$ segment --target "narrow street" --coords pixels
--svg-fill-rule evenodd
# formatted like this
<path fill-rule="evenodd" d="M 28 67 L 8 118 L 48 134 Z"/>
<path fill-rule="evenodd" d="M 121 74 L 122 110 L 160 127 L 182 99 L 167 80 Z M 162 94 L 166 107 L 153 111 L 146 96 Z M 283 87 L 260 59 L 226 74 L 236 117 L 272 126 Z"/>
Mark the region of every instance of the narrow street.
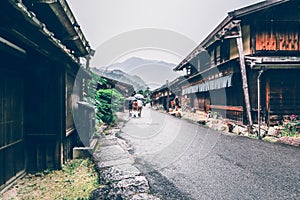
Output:
<path fill-rule="evenodd" d="M 211 130 L 145 107 L 141 118 L 132 118 L 123 126 L 121 137 L 125 138 L 132 147 L 135 160 L 135 166 L 140 169 L 149 181 L 151 190 L 155 194 L 159 195 L 164 199 L 300 199 L 300 159 L 299 148 L 280 144 L 274 144 L 235 135 L 229 135 Z"/>

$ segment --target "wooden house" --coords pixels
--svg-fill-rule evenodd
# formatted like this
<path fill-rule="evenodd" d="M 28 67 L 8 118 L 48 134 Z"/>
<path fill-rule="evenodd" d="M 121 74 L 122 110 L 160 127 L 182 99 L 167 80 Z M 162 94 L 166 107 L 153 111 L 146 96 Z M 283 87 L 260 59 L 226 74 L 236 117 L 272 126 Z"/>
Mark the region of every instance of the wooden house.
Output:
<path fill-rule="evenodd" d="M 212 111 L 217 112 L 226 118 L 252 126 L 255 123 L 264 123 L 268 125 L 274 125 L 279 123 L 284 117 L 292 114 L 300 115 L 300 81 L 299 77 L 300 67 L 300 42 L 299 38 L 300 22 L 300 1 L 296 0 L 268 0 L 229 12 L 226 18 L 180 63 L 176 66 L 175 71 L 182 70 L 186 70 L 186 75 L 187 81 L 181 85 L 183 98 L 189 101 L 188 106 L 207 112 Z"/>
<path fill-rule="evenodd" d="M 180 98 L 178 99 L 181 99 L 182 90 L 181 88 L 181 84 L 183 84 L 186 79 L 184 76 L 180 76 L 169 82 L 168 82 L 160 87 L 157 88 L 151 91 L 150 97 L 152 106 L 162 106 L 165 110 L 169 110 L 167 109 L 171 108 L 171 101 L 175 99 L 176 96 Z"/>
<path fill-rule="evenodd" d="M 170 97 L 173 96 L 173 95 L 169 89 L 169 88 L 166 83 L 160 87 L 155 89 L 156 90 L 151 91 L 150 95 L 151 103 L 152 106 L 157 107 L 161 106 L 164 110 L 167 110 L 168 107 L 170 107 Z"/>
<path fill-rule="evenodd" d="M 107 84 L 103 85 L 99 83 L 98 82 L 97 89 L 97 90 L 102 89 L 111 89 L 113 88 L 119 92 L 126 98 L 126 97 L 130 97 L 135 91 L 133 85 L 127 83 L 111 78 L 105 76 L 101 76 L 102 79 L 103 77 L 106 81 L 106 83 Z M 128 108 L 128 101 L 125 100 L 123 105 L 120 109 L 121 112 Z"/>
<path fill-rule="evenodd" d="M 114 88 L 119 92 L 125 97 L 129 97 L 134 92 L 134 88 L 133 85 L 120 81 L 104 76 L 101 76 L 102 79 L 103 77 L 106 81 L 106 85 L 102 86 L 99 83 L 97 89 L 107 89 Z"/>
<path fill-rule="evenodd" d="M 81 81 L 74 83 L 77 72 L 81 65 L 79 59 L 88 55 L 91 51 L 90 47 L 65 0 L 50 1 L 40 0 L 1 0 L 0 5 L 0 55 L 1 59 L 0 68 L 0 191 L 27 172 L 40 171 L 46 169 L 53 169 L 60 168 L 64 162 L 72 157 L 72 148 L 77 140 L 77 134 L 73 119 L 72 108 L 82 97 L 82 88 Z"/>

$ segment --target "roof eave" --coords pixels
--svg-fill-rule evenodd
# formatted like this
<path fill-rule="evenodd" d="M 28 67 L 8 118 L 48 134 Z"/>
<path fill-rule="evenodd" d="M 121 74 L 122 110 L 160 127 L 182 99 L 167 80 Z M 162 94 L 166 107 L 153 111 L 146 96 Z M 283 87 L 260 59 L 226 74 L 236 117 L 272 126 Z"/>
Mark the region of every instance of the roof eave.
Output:
<path fill-rule="evenodd" d="M 255 4 L 239 9 L 229 12 L 228 13 L 227 17 L 207 36 L 188 56 L 174 68 L 174 71 L 178 71 L 183 69 L 185 65 L 186 64 L 190 61 L 196 56 L 199 55 L 195 52 L 199 50 L 197 49 L 203 48 L 205 49 L 218 40 L 219 40 L 219 37 L 217 37 L 218 33 L 223 30 L 226 26 L 234 20 L 240 19 L 240 18 L 244 16 L 261 10 L 281 4 L 289 1 L 291 0 L 269 0 Z M 190 56 L 193 55 L 195 56 Z"/>
<path fill-rule="evenodd" d="M 36 0 L 35 3 L 38 3 L 47 5 L 52 11 L 59 21 L 65 28 L 66 32 L 72 37 L 68 41 L 67 39 L 68 43 L 72 43 L 75 48 L 69 49 L 73 51 L 74 51 L 74 55 L 81 57 L 85 56 L 89 54 L 91 49 L 88 42 L 85 37 L 72 12 L 70 8 L 65 0 Z M 66 39 L 60 38 L 60 40 L 64 40 Z"/>
<path fill-rule="evenodd" d="M 39 31 L 37 33 L 41 34 L 44 38 L 47 38 L 50 43 L 57 48 L 57 50 L 61 52 L 62 53 L 75 64 L 78 65 L 79 63 L 77 58 L 72 55 L 67 47 L 63 44 L 62 44 L 60 40 L 55 37 L 53 33 L 46 28 L 45 24 L 38 20 L 34 13 L 30 12 L 24 4 L 19 2 L 16 2 L 12 0 L 8 0 L 8 4 L 19 14 L 23 17 L 25 21 L 27 21 L 30 26 L 38 28 Z M 29 44 L 32 37 L 33 38 L 32 34 L 27 37 L 22 35 L 19 36 L 23 37 Z M 46 50 L 45 51 L 39 47 L 39 48 L 36 49 L 41 53 L 45 55 L 49 56 Z"/>

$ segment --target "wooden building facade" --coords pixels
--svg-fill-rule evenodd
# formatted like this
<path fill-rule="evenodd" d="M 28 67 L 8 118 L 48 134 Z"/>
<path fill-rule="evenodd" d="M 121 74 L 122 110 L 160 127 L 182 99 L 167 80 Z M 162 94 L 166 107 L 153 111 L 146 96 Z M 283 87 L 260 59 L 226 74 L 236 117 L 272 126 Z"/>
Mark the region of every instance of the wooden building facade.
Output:
<path fill-rule="evenodd" d="M 82 86 L 79 82 L 73 91 L 76 74 L 80 67 L 79 58 L 88 55 L 91 50 L 65 0 L 52 1 L 32 0 L 19 1 L 15 0 L 2 0 L 0 4 L 0 55 L 1 59 L 0 70 L 0 191 L 27 172 L 33 172 L 48 169 L 58 169 L 68 159 L 72 157 L 72 148 L 77 140 L 77 134 L 72 115 L 72 106 L 82 98 Z"/>
<path fill-rule="evenodd" d="M 260 122 L 270 125 L 278 124 L 287 115 L 295 114 L 300 116 L 300 92 L 299 83 L 300 61 L 300 42 L 299 38 L 300 22 L 300 14 L 299 10 L 300 2 L 296 0 L 268 0 L 233 11 L 228 13 L 228 15 L 183 61 L 176 66 L 175 71 L 182 70 L 186 70 L 186 74 L 187 81 L 181 85 L 183 98 L 188 100 L 190 106 L 206 112 L 213 111 L 220 113 L 223 117 L 244 123 L 251 126 L 260 119 Z"/>
<path fill-rule="evenodd" d="M 98 84 L 97 90 L 100 89 L 109 89 L 113 88 L 117 90 L 119 92 L 125 97 L 129 97 L 135 91 L 133 85 L 117 80 L 104 76 L 101 76 L 102 79 L 103 77 L 106 81 L 106 85 L 105 86 L 101 86 L 101 84 Z"/>
<path fill-rule="evenodd" d="M 183 76 L 180 76 L 169 82 L 168 82 L 160 87 L 155 89 L 151 91 L 150 96 L 151 101 L 151 105 L 156 107 L 161 106 L 162 106 L 164 110 L 169 110 L 167 109 L 171 108 L 171 101 L 175 99 L 176 95 L 180 101 L 181 100 L 182 94 L 182 90 L 181 86 L 186 80 L 187 79 Z"/>
<path fill-rule="evenodd" d="M 151 91 L 150 97 L 151 101 L 151 105 L 155 107 L 162 106 L 163 109 L 167 111 L 171 104 L 171 102 L 170 104 L 172 97 L 174 100 L 174 96 L 175 96 L 170 89 L 166 84 L 165 84 L 160 87 L 155 89 L 156 90 Z"/>

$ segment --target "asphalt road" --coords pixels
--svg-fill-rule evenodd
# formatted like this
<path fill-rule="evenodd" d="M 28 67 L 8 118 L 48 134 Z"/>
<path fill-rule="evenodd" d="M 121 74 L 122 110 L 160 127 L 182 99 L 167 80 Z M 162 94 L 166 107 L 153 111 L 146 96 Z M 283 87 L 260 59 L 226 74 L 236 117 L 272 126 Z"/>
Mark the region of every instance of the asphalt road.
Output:
<path fill-rule="evenodd" d="M 121 136 L 126 139 L 133 149 L 133 154 L 136 159 L 135 164 L 149 180 L 151 191 L 165 199 L 273 199 L 300 199 L 300 148 L 290 146 L 281 144 L 274 144 L 240 136 L 226 134 L 208 129 L 162 113 L 145 108 L 142 113 L 142 118 L 131 118 L 123 128 Z"/>

